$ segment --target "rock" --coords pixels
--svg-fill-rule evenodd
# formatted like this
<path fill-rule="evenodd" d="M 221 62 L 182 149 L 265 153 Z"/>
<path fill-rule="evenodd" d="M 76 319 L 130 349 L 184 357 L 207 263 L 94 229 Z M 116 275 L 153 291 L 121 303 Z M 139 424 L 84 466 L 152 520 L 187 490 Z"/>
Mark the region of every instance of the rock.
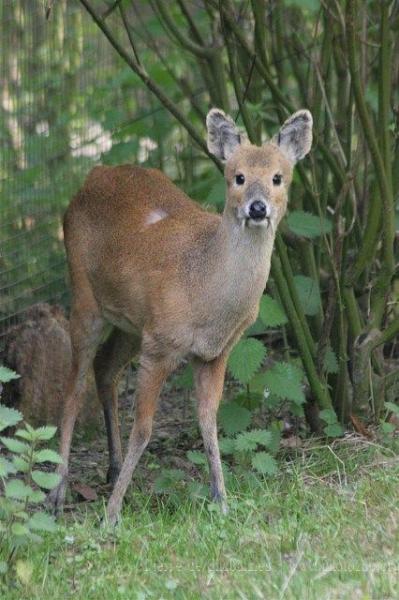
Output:
<path fill-rule="evenodd" d="M 53 424 L 59 426 L 62 415 L 63 403 L 65 398 L 64 391 L 71 364 L 71 345 L 69 333 L 69 324 L 60 306 L 39 303 L 26 310 L 24 322 L 11 328 L 6 335 L 3 359 L 5 364 L 19 374 L 20 378 L 4 386 L 3 400 L 6 404 L 17 407 L 23 414 L 26 421 L 33 425 Z M 102 411 L 97 396 L 93 371 L 89 375 L 85 400 L 78 417 L 78 424 L 86 427 L 100 424 L 102 417 Z"/>

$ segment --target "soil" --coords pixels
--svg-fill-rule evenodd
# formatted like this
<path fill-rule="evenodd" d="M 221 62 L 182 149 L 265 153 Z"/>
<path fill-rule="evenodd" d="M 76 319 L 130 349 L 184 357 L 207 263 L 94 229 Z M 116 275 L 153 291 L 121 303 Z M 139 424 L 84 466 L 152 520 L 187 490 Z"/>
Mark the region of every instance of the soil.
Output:
<path fill-rule="evenodd" d="M 159 467 L 185 470 L 187 474 L 195 476 L 198 470 L 186 457 L 187 450 L 203 449 L 197 423 L 193 393 L 185 389 L 179 388 L 173 383 L 176 377 L 172 377 L 164 386 L 155 417 L 152 438 L 138 465 L 134 475 L 134 481 L 140 488 L 149 491 L 155 478 L 159 473 Z M 100 427 L 83 431 L 81 426 L 77 428 L 72 446 L 70 464 L 70 488 L 82 483 L 87 484 L 101 496 L 110 494 L 110 487 L 106 482 L 106 475 L 108 467 L 108 453 L 105 427 L 103 423 Z M 134 403 L 134 394 L 136 374 L 133 366 L 120 384 L 119 397 L 119 414 L 123 447 L 126 448 L 129 435 L 133 423 Z"/>

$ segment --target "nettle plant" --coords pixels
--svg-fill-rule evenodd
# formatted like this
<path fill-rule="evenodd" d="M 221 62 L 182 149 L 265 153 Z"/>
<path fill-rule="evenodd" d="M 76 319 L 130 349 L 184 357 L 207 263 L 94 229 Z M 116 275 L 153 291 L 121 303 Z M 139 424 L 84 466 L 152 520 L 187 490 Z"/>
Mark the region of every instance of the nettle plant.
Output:
<path fill-rule="evenodd" d="M 226 436 L 221 441 L 221 452 L 227 455 L 231 455 L 239 464 L 250 465 L 260 473 L 270 475 L 276 473 L 277 465 L 274 457 L 278 450 L 281 432 L 282 422 L 278 417 L 284 412 L 289 413 L 297 417 L 304 417 L 305 392 L 307 381 L 300 360 L 293 358 L 287 352 L 283 360 L 276 360 L 264 367 L 268 349 L 263 342 L 253 336 L 262 336 L 271 329 L 282 329 L 282 338 L 286 339 L 285 325 L 289 322 L 280 302 L 268 294 L 264 294 L 261 300 L 258 320 L 243 339 L 234 348 L 229 358 L 228 369 L 233 378 L 239 383 L 239 390 L 233 399 L 222 404 L 219 413 L 219 422 Z M 305 311 L 309 314 L 317 311 L 320 300 L 320 294 L 310 278 L 298 276 L 295 282 L 298 295 Z M 324 410 L 319 415 L 324 423 L 324 433 L 328 436 L 342 435 L 342 430 L 334 411 Z M 326 353 L 325 368 L 328 372 L 334 372 L 337 367 L 336 356 L 331 351 Z M 253 422 L 266 423 L 266 428 L 253 428 Z"/>
<path fill-rule="evenodd" d="M 291 357 L 286 349 L 284 360 L 266 361 L 268 352 L 267 347 L 259 338 L 277 329 L 279 338 L 286 339 L 285 327 L 288 319 L 279 301 L 265 293 L 261 299 L 258 319 L 232 351 L 228 361 L 228 371 L 239 387 L 232 398 L 221 403 L 218 421 L 224 436 L 220 440 L 220 451 L 235 471 L 248 473 L 248 469 L 264 475 L 274 475 L 279 468 L 275 457 L 279 448 L 282 429 L 281 415 L 288 413 L 299 418 L 304 417 L 305 392 L 307 385 L 306 376 L 299 359 Z M 319 289 L 310 278 L 298 275 L 295 279 L 296 291 L 306 314 L 310 316 L 317 314 L 321 302 Z M 160 493 L 170 493 L 176 483 L 185 479 L 184 473 L 178 469 L 164 470 L 155 483 L 155 490 Z M 314 236 L 322 234 L 321 226 L 304 214 L 292 214 L 292 226 L 303 235 Z M 319 414 L 326 437 L 340 436 L 343 432 L 334 410 L 324 409 Z M 323 369 L 328 373 L 336 373 L 338 369 L 337 359 L 330 347 L 325 354 Z M 188 365 L 176 381 L 177 386 L 189 389 L 193 386 L 191 369 Z M 206 455 L 198 451 L 188 451 L 187 458 L 194 464 L 207 470 Z"/>
<path fill-rule="evenodd" d="M 30 563 L 18 559 L 19 549 L 30 543 L 39 543 L 42 539 L 39 533 L 55 531 L 56 525 L 54 517 L 39 509 L 45 498 L 44 490 L 50 490 L 59 483 L 59 475 L 42 470 L 43 464 L 58 464 L 62 460 L 54 450 L 42 447 L 43 443 L 52 439 L 56 431 L 56 427 L 46 426 L 35 429 L 28 424 L 18 427 L 13 436 L 0 435 L 0 576 L 9 573 L 11 567 L 15 567 L 16 575 L 25 583 L 29 580 L 32 569 Z M 19 411 L 0 404 L 0 433 L 22 424 L 23 416 Z M 5 367 L 0 365 L 0 383 L 6 383 L 18 377 L 16 373 Z"/>

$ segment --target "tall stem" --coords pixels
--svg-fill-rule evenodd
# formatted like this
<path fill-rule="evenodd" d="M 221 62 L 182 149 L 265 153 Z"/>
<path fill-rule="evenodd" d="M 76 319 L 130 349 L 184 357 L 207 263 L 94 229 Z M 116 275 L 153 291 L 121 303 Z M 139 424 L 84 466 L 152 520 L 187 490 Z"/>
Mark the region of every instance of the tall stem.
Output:
<path fill-rule="evenodd" d="M 301 323 L 298 317 L 282 270 L 280 261 L 278 257 L 273 254 L 272 261 L 272 276 L 276 283 L 280 297 L 294 333 L 297 345 L 311 389 L 314 398 L 321 409 L 332 409 L 331 399 L 327 388 L 325 384 L 321 382 L 316 369 L 315 364 L 308 346 Z"/>

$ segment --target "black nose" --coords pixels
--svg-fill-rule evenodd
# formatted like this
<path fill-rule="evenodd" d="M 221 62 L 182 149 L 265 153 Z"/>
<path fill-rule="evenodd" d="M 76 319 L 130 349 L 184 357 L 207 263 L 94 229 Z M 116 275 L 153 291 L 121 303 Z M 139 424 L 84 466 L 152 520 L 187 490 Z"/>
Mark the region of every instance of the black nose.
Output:
<path fill-rule="evenodd" d="M 259 220 L 263 220 L 266 216 L 266 206 L 263 201 L 257 200 L 250 205 L 249 210 L 249 215 L 251 219 L 261 221 Z"/>

